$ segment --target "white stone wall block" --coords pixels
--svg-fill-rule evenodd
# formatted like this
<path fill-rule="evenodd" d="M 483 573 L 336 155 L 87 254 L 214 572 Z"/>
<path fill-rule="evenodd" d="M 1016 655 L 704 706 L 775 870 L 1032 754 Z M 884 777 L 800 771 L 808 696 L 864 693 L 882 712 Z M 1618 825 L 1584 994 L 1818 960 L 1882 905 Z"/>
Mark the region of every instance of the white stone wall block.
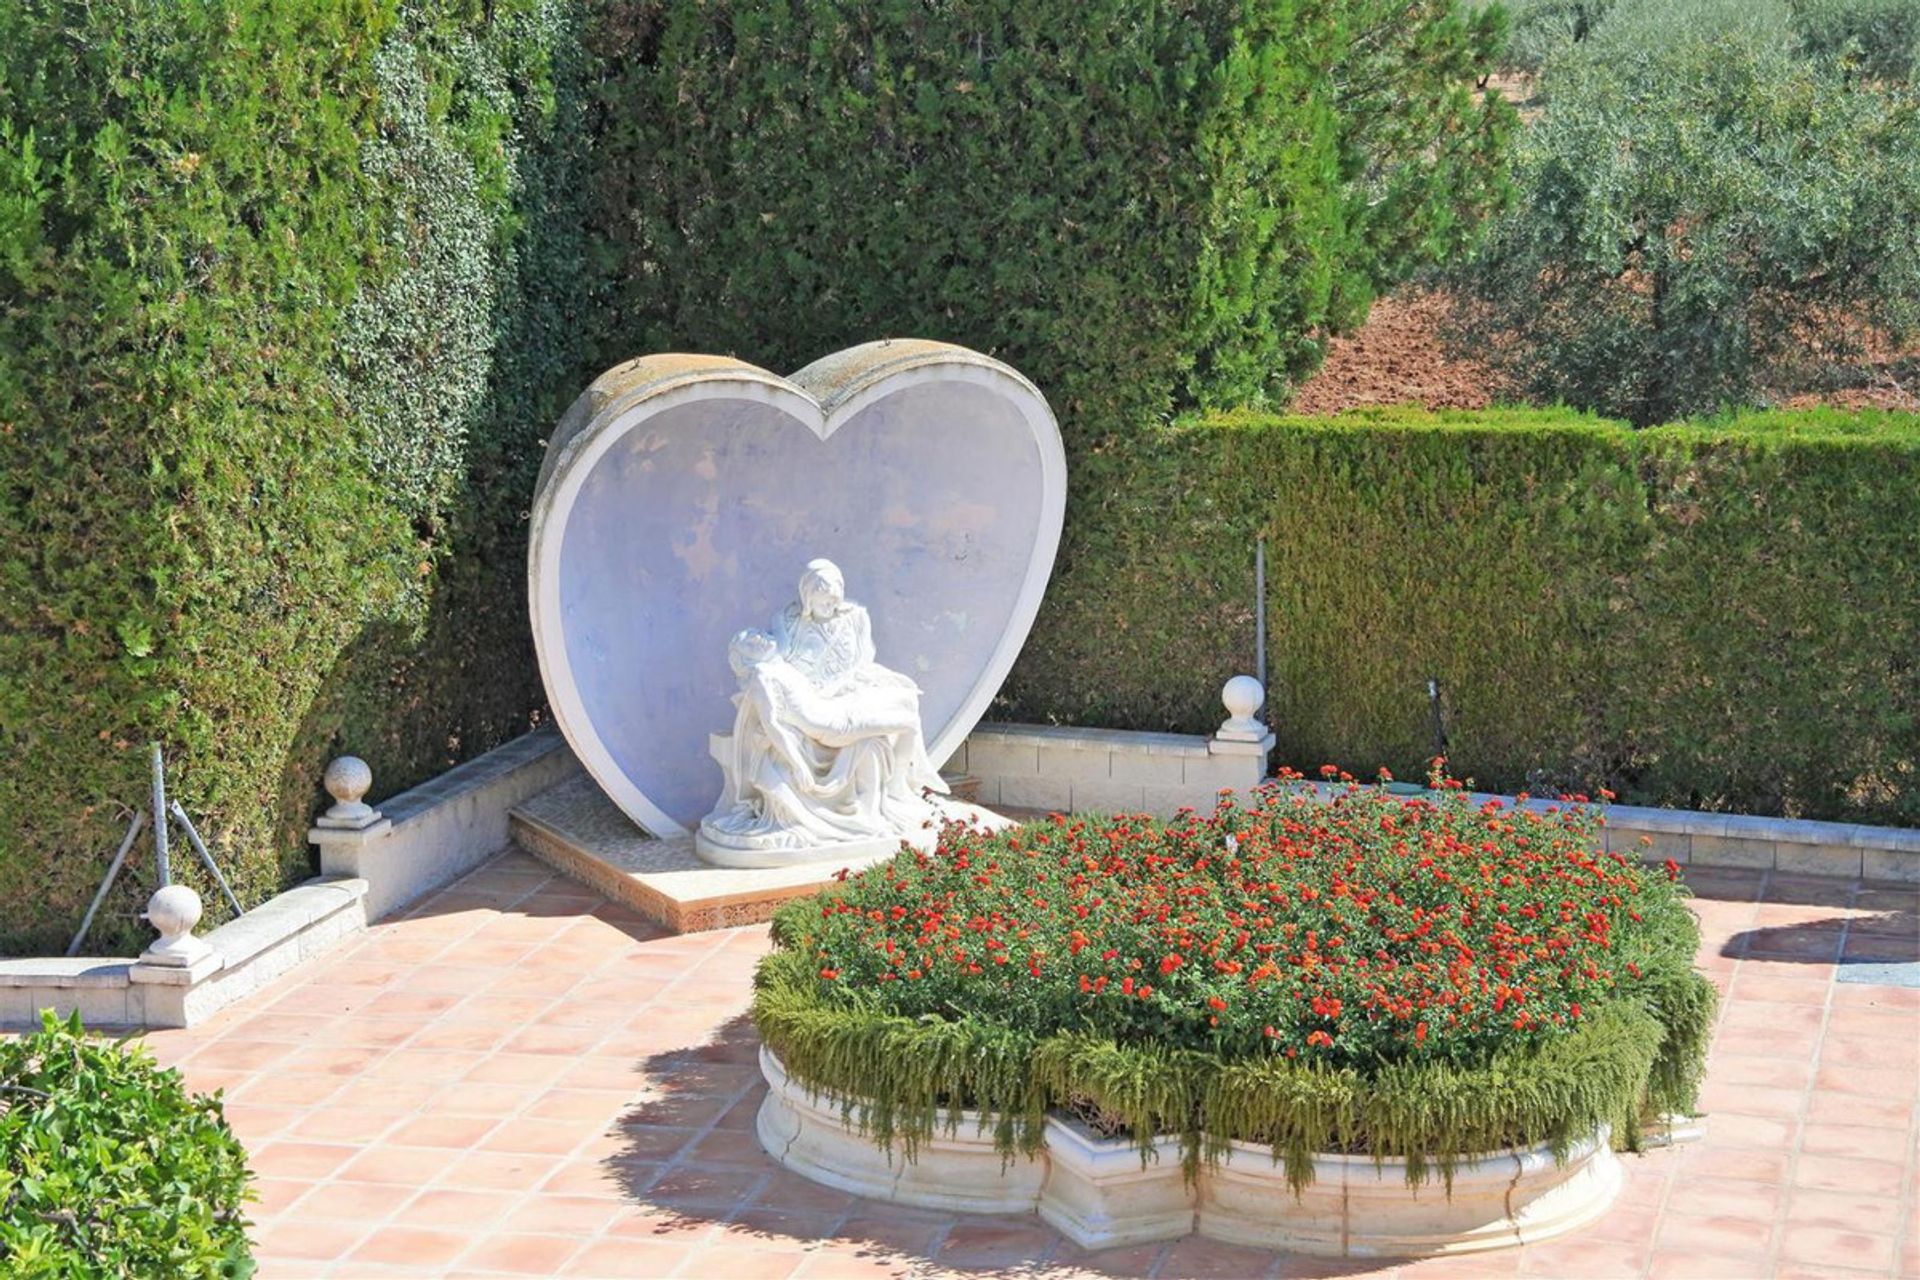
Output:
<path fill-rule="evenodd" d="M 1775 846 L 1772 841 L 1750 839 L 1742 837 L 1695 833 L 1690 838 L 1690 864 L 1709 867 L 1756 869 L 1770 869 L 1774 866 Z"/>
<path fill-rule="evenodd" d="M 1038 746 L 1030 742 L 1017 742 L 991 738 L 983 739 L 976 737 L 968 742 L 969 771 L 982 778 L 1034 778 L 1039 776 Z"/>
<path fill-rule="evenodd" d="M 1071 805 L 1074 812 L 1093 813 L 1131 813 L 1144 811 L 1144 789 L 1137 785 L 1100 780 L 1074 783 L 1071 789 Z"/>
<path fill-rule="evenodd" d="M 1605 834 L 1605 846 L 1609 851 L 1618 852 L 1650 862 L 1659 863 L 1670 859 L 1683 865 L 1691 861 L 1691 837 L 1688 833 L 1638 829 L 1628 826 L 1616 826 L 1611 821 L 1603 830 Z M 1651 843 L 1642 843 L 1643 835 Z"/>
<path fill-rule="evenodd" d="M 1105 782 L 1111 780 L 1111 752 L 1101 747 L 1091 746 L 1040 744 L 1037 749 L 1037 771 L 1040 778 L 1074 784 L 1089 782 Z"/>
<path fill-rule="evenodd" d="M 1184 760 L 1183 781 L 1190 788 L 1197 788 L 1212 794 L 1225 787 L 1244 792 L 1260 784 L 1265 774 L 1265 755 L 1212 754 L 1204 758 L 1188 758 Z"/>
<path fill-rule="evenodd" d="M 1100 1139 L 1075 1120 L 1050 1115 L 1046 1129 L 1048 1172 L 1040 1194 L 1039 1215 L 1082 1249 L 1098 1249 L 1145 1243 L 1183 1236 L 1193 1231 L 1196 1189 L 1184 1177 L 1178 1138 L 1161 1138 L 1146 1161 L 1130 1137 Z"/>
<path fill-rule="evenodd" d="M 1862 876 L 1864 880 L 1912 884 L 1920 884 L 1920 853 L 1902 850 L 1868 848 L 1862 850 L 1863 859 Z"/>
<path fill-rule="evenodd" d="M 1111 754 L 1111 781 L 1147 786 L 1184 786 L 1184 757 L 1150 752 L 1116 751 Z"/>
<path fill-rule="evenodd" d="M 1780 841 L 1775 844 L 1774 869 L 1785 874 L 1835 876 L 1856 879 L 1862 875 L 1863 851 L 1857 847 L 1844 845 L 1808 844 Z"/>
<path fill-rule="evenodd" d="M 1209 789 L 1180 785 L 1142 786 L 1142 808 L 1160 819 L 1174 818 L 1182 807 L 1191 808 L 1204 817 L 1214 811 L 1218 798 L 1217 793 Z"/>
<path fill-rule="evenodd" d="M 1065 812 L 1071 808 L 1071 785 L 1065 781 L 1047 778 L 1002 776 L 999 780 L 999 797 L 997 803 L 1007 808 Z"/>
<path fill-rule="evenodd" d="M 814 1095 L 787 1075 L 773 1052 L 762 1046 L 759 1065 L 770 1086 L 756 1119 L 756 1132 L 764 1149 L 779 1163 L 814 1180 L 852 1193 L 925 1208 L 1006 1214 L 1029 1213 L 1036 1207 L 1046 1169 L 1045 1157 L 1019 1157 L 1005 1162 L 995 1147 L 992 1132 L 968 1112 L 953 1135 L 940 1130 L 908 1160 L 902 1150 L 887 1151 L 843 1121 L 840 1101 L 828 1094 Z"/>

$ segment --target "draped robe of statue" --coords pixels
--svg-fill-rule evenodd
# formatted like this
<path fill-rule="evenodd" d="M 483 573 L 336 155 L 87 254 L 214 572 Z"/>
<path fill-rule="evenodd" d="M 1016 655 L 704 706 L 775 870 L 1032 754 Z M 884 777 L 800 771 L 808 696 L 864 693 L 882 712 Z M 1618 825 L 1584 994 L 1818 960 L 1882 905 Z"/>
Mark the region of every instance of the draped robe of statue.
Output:
<path fill-rule="evenodd" d="M 816 561 L 803 584 L 803 597 L 774 617 L 771 633 L 749 630 L 735 636 L 728 656 L 739 681 L 732 734 L 714 742 L 725 780 L 719 802 L 699 826 L 695 846 L 703 858 L 725 866 L 771 866 L 824 858 L 893 853 L 902 839 L 929 848 L 943 818 L 1003 826 L 997 815 L 948 798 L 948 788 L 928 758 L 920 722 L 920 689 L 911 679 L 878 663 L 867 612 L 841 596 L 837 568 Z M 815 573 L 826 574 L 831 585 L 820 589 Z"/>

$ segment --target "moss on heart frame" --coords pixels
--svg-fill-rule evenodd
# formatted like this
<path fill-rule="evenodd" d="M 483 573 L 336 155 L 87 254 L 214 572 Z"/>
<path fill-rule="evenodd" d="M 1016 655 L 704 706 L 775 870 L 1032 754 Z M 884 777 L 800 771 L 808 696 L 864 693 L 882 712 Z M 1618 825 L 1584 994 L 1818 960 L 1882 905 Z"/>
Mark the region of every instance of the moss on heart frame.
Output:
<path fill-rule="evenodd" d="M 757 977 L 753 1019 L 795 1080 L 841 1097 L 865 1133 L 909 1152 L 968 1110 L 982 1113 L 1003 1153 L 1037 1150 L 1048 1109 L 1067 1108 L 1129 1133 L 1145 1149 L 1158 1135 L 1178 1134 L 1190 1170 L 1236 1141 L 1270 1145 L 1296 1189 L 1311 1181 L 1317 1152 L 1406 1159 L 1409 1182 L 1449 1178 L 1465 1157 L 1543 1143 L 1560 1153 L 1608 1126 L 1622 1145 L 1639 1147 L 1642 1117 L 1692 1108 L 1718 996 L 1691 966 L 1699 935 L 1675 867 L 1653 868 L 1598 848 L 1599 813 L 1581 804 L 1473 805 L 1452 786 L 1439 799 L 1406 799 L 1351 783 L 1328 799 L 1286 774 L 1279 784 L 1164 823 L 1139 815 L 1056 818 L 995 836 L 950 826 L 933 854 L 906 851 L 825 895 L 783 908 Z"/>

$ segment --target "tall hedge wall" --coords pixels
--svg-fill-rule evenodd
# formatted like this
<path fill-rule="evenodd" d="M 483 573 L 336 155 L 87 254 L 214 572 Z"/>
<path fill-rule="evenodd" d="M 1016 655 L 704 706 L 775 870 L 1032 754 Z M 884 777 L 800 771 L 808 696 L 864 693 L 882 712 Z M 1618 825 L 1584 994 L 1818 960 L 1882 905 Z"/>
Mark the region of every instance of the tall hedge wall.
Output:
<path fill-rule="evenodd" d="M 592 362 L 580 353 L 589 329 L 570 312 L 584 266 L 577 166 L 582 98 L 573 5 L 557 0 L 396 3 L 392 0 L 23 1 L 0 8 L 0 760 L 0 953 L 62 945 L 145 785 L 145 742 L 168 745 L 176 787 L 246 900 L 257 900 L 307 872 L 304 827 L 328 752 L 348 740 L 399 786 L 524 727 L 539 701 L 516 597 L 518 513 L 543 432 Z M 96 931 L 95 947 L 137 945 L 150 933 L 135 921 L 151 872 L 131 879 Z"/>
<path fill-rule="evenodd" d="M 1310 768 L 1324 762 L 1418 777 L 1432 748 L 1425 681 L 1441 681 L 1455 771 L 1494 788 L 1610 786 L 1639 802 L 1874 822 L 1920 823 L 1920 418 L 1831 412 L 1763 415 L 1644 431 L 1566 412 L 1507 411 L 1432 415 L 1378 410 L 1319 420 L 1241 413 L 1195 418 L 1128 449 L 1079 460 L 1063 549 L 1043 614 L 995 715 L 1072 723 L 1203 731 L 1219 721 L 1218 680 L 1253 663 L 1255 538 L 1268 538 L 1270 712 L 1283 761 Z"/>
<path fill-rule="evenodd" d="M 1068 9 L 1021 0 L 955 2 L 700 0 L 630 7 L 631 25 L 610 29 L 601 164 L 612 209 L 600 220 L 617 266 L 622 312 L 643 347 L 729 351 L 782 371 L 878 334 L 937 337 L 997 353 L 1047 388 L 1075 445 L 1133 429 L 1183 401 L 1231 402 L 1274 389 L 1313 364 L 1342 250 L 1340 155 L 1329 72 L 1341 53 L 1343 5 L 1294 0 L 1225 0 L 1197 5 L 1085 0 Z"/>

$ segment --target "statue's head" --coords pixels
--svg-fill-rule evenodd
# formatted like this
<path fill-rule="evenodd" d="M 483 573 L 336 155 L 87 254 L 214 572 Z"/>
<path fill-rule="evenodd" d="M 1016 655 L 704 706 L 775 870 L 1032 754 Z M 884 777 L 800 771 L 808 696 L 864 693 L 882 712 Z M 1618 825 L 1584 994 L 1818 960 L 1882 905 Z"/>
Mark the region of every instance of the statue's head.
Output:
<path fill-rule="evenodd" d="M 729 663 L 737 678 L 744 678 L 751 669 L 777 656 L 778 646 L 773 636 L 761 629 L 749 628 L 737 632 L 729 644 Z"/>
<path fill-rule="evenodd" d="M 846 589 L 844 577 L 837 565 L 826 559 L 814 559 L 807 564 L 799 582 L 798 597 L 803 610 L 807 615 L 817 618 L 829 617 L 839 611 L 845 602 Z"/>

